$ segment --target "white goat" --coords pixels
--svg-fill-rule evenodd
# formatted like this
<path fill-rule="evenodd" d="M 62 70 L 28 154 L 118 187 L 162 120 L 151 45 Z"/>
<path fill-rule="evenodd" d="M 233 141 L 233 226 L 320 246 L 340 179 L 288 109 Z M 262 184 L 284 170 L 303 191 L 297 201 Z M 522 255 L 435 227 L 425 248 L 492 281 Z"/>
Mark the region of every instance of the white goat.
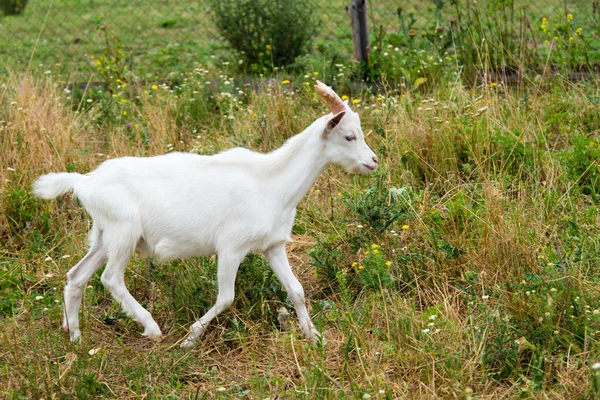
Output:
<path fill-rule="evenodd" d="M 213 156 L 177 153 L 147 158 L 125 157 L 106 161 L 90 174 L 66 173 L 51 173 L 40 177 L 34 183 L 33 194 L 50 200 L 72 189 L 93 220 L 90 236 L 90 249 L 86 256 L 67 273 L 63 327 L 73 341 L 80 337 L 78 314 L 84 289 L 92 275 L 107 261 L 101 280 L 126 313 L 144 327 L 143 335 L 153 339 L 162 338 L 161 330 L 150 314 L 131 296 L 124 283 L 125 269 L 136 248 L 145 254 L 163 260 L 218 254 L 218 292 L 216 304 L 192 326 L 181 347 L 192 347 L 214 318 L 233 303 L 235 279 L 239 265 L 247 254 L 253 252 L 263 253 L 292 301 L 296 310 L 303 335 L 314 342 L 320 336 L 311 320 L 304 302 L 304 290 L 290 268 L 284 246 L 289 240 L 298 204 L 324 169 L 331 164 L 339 165 L 351 173 L 370 173 L 376 169 L 379 160 L 365 142 L 358 115 L 327 86 L 318 81 L 315 88 L 330 106 L 332 113 L 318 119 L 301 133 L 291 138 L 280 148 L 268 154 L 260 154 L 239 147 Z"/>

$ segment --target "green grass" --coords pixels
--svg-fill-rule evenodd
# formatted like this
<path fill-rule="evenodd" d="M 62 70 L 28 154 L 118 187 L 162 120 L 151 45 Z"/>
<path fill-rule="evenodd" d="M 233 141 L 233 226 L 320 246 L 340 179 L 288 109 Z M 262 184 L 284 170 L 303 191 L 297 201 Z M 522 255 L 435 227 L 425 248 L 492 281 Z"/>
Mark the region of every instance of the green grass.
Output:
<path fill-rule="evenodd" d="M 132 52 L 134 66 L 145 67 L 154 72 L 161 68 L 172 69 L 180 63 L 187 69 L 201 59 L 207 59 L 220 44 L 220 39 L 203 6 L 196 2 L 163 2 L 93 1 L 43 0 L 29 3 L 23 15 L 0 18 L 0 58 L 3 68 L 11 66 L 22 71 L 29 65 L 34 68 L 43 63 L 43 69 L 56 69 L 68 72 L 75 71 L 76 79 L 85 80 L 92 71 L 90 56 L 102 54 L 105 46 L 105 34 L 98 27 L 106 26 L 110 35 L 118 37 L 122 42 L 125 49 Z M 56 68 L 56 64 L 61 64 L 63 68 Z"/>
<path fill-rule="evenodd" d="M 23 15 L 0 17 L 0 73 L 6 73 L 7 69 L 24 70 L 29 66 L 35 69 L 40 65 L 42 71 L 50 69 L 64 73 L 73 73 L 75 79 L 86 80 L 94 70 L 92 57 L 102 54 L 105 47 L 105 33 L 98 28 L 105 25 L 111 37 L 119 38 L 124 49 L 133 54 L 132 63 L 137 72 L 164 77 L 172 72 L 190 70 L 200 62 L 205 63 L 210 60 L 210 56 L 222 56 L 223 42 L 211 19 L 207 6 L 197 2 L 136 2 L 105 0 L 72 1 L 64 0 L 42 0 L 28 3 Z M 318 2 L 318 13 L 326 28 L 321 30 L 320 35 L 326 42 L 342 39 L 346 54 L 351 50 L 351 34 L 344 8 L 346 3 L 337 1 L 327 9 Z"/>
<path fill-rule="evenodd" d="M 276 148 L 326 111 L 310 86 L 276 83 L 255 93 L 211 66 L 175 76 L 171 85 L 149 82 L 112 83 L 110 94 L 100 88 L 66 93 L 55 75 L 14 75 L 0 78 L 0 387 L 5 398 L 267 398 L 517 398 L 596 398 L 600 376 L 592 366 L 600 360 L 600 261 L 599 88 L 594 81 L 575 83 L 546 77 L 514 88 L 499 83 L 466 89 L 459 80 L 425 91 L 423 85 L 404 92 L 344 93 L 361 116 L 367 142 L 379 156 L 382 168 L 372 176 L 349 176 L 336 167 L 327 170 L 299 206 L 293 243 L 287 246 L 291 264 L 305 288 L 313 320 L 329 341 L 324 348 L 303 341 L 296 327 L 278 324 L 278 309 L 292 306 L 261 256 L 248 257 L 240 269 L 235 305 L 212 323 L 196 351 L 184 352 L 175 344 L 215 300 L 215 259 L 207 258 L 148 266 L 140 257 L 130 263 L 125 277 L 131 293 L 152 313 L 166 336 L 157 344 L 143 339 L 139 325 L 124 316 L 96 275 L 90 282 L 82 303 L 82 343 L 71 343 L 60 329 L 65 272 L 85 254 L 89 219 L 70 195 L 47 203 L 30 195 L 31 182 L 41 173 L 66 170 L 87 173 L 109 157 L 162 154 L 171 150 L 210 154 L 239 145 L 263 152 Z"/>
<path fill-rule="evenodd" d="M 132 55 L 128 62 L 141 78 L 150 79 L 156 76 L 165 78 L 176 72 L 188 71 L 199 65 L 222 59 L 235 63 L 213 24 L 205 6 L 197 2 L 129 2 L 121 0 L 92 0 L 80 1 L 58 0 L 41 0 L 28 3 L 23 15 L 0 17 L 0 72 L 30 70 L 42 73 L 51 70 L 78 82 L 97 79 L 93 57 L 101 56 L 106 46 L 106 32 L 99 27 L 105 27 L 111 42 L 118 38 L 123 49 Z M 369 20 L 372 42 L 382 33 L 398 33 L 399 25 L 396 10 L 399 5 L 405 14 L 414 13 L 419 37 L 429 25 L 447 27 L 449 17 L 456 17 L 460 10 L 463 22 L 474 18 L 473 8 L 460 4 L 456 7 L 446 3 L 442 13 L 436 14 L 434 3 L 408 1 L 403 3 L 387 0 L 369 2 L 370 11 Z M 338 55 L 346 62 L 352 57 L 352 37 L 349 20 L 345 10 L 347 1 L 337 0 L 327 3 L 320 1 L 309 2 L 308 6 L 314 7 L 319 26 L 311 52 L 318 64 L 322 52 Z M 478 4 L 482 16 L 481 25 L 493 25 L 498 18 L 518 18 L 511 22 L 511 30 L 520 30 L 521 19 L 525 17 L 535 30 L 540 16 L 555 17 L 565 14 L 563 1 L 547 2 L 528 0 L 516 4 L 505 13 L 487 11 L 485 1 Z M 577 20 L 596 20 L 590 3 L 572 2 L 566 9 L 575 14 Z"/>

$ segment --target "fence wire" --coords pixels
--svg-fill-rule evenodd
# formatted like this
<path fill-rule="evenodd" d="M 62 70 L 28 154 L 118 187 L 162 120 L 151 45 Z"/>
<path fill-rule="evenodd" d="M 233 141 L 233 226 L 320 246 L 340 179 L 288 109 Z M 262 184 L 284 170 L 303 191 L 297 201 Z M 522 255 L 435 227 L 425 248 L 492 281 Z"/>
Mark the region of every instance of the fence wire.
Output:
<path fill-rule="evenodd" d="M 32 0 L 26 6 L 22 14 L 0 17 L 0 73 L 4 69 L 22 70 L 28 67 L 51 67 L 59 64 L 68 70 L 88 72 L 93 65 L 93 57 L 101 53 L 108 42 L 118 40 L 123 49 L 131 52 L 138 66 L 153 64 L 156 68 L 173 66 L 168 63 L 203 62 L 216 52 L 225 49 L 226 44 L 215 27 L 210 6 L 206 1 L 165 0 L 160 1 L 102 0 Z M 434 0 L 430 1 L 408 0 L 404 1 L 384 0 L 368 1 L 369 22 L 371 35 L 381 32 L 394 32 L 399 30 L 398 9 L 416 16 L 416 24 L 423 26 L 435 19 L 442 25 L 458 13 L 466 13 L 475 6 L 485 8 L 485 3 L 498 3 L 499 0 L 479 1 L 478 5 L 472 0 Z M 352 54 L 352 33 L 347 10 L 349 0 L 305 0 L 306 7 L 312 7 L 320 23 L 315 41 L 334 43 L 345 53 Z M 598 0 L 509 0 L 514 12 L 528 14 L 532 20 L 547 16 L 558 16 L 570 13 L 578 15 L 590 15 L 598 12 Z M 442 13 L 436 11 L 436 5 L 444 5 Z M 0 3 L 13 2 L 17 0 L 0 0 Z"/>

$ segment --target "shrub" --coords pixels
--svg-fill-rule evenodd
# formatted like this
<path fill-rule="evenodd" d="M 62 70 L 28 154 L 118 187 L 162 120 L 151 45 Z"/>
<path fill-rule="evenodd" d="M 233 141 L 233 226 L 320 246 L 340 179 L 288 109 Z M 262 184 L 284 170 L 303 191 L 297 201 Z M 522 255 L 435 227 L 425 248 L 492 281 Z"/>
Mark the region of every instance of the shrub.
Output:
<path fill-rule="evenodd" d="M 276 0 L 272 1 L 262 0 L 211 0 L 215 23 L 220 32 L 240 54 L 249 66 L 251 72 L 259 72 L 290 64 L 299 56 L 306 52 L 312 36 L 315 32 L 316 23 L 313 17 L 313 10 L 306 2 L 291 0 Z"/>
<path fill-rule="evenodd" d="M 28 0 L 0 0 L 0 8 L 5 16 L 14 15 L 18 15 L 22 14 L 27 4 Z"/>

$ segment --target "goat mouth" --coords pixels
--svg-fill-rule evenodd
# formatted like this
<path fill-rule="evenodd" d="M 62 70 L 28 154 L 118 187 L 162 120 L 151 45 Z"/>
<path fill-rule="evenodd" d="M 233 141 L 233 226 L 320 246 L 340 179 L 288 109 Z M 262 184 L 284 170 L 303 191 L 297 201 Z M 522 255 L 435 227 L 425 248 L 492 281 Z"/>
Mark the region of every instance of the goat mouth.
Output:
<path fill-rule="evenodd" d="M 368 164 L 364 164 L 362 165 L 368 169 L 368 170 L 373 171 L 377 168 L 377 165 L 372 166 Z"/>

